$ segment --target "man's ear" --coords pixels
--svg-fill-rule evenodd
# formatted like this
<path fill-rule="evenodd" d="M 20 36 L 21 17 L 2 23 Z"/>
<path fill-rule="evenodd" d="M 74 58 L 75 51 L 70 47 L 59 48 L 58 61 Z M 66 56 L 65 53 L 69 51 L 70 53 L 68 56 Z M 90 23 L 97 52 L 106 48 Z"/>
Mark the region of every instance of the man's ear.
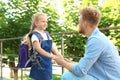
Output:
<path fill-rule="evenodd" d="M 87 25 L 87 21 L 84 21 L 83 24 L 84 27 L 88 26 Z"/>
<path fill-rule="evenodd" d="M 85 27 L 89 26 L 89 22 L 88 21 L 84 21 L 84 25 Z"/>

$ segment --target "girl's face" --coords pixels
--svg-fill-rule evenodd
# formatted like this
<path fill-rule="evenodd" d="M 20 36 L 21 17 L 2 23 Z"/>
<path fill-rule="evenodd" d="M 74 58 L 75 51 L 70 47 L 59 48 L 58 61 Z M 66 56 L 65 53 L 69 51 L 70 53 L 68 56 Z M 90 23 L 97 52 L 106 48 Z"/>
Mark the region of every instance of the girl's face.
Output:
<path fill-rule="evenodd" d="M 41 30 L 45 30 L 47 28 L 47 24 L 48 20 L 47 22 L 47 16 L 45 15 L 39 15 L 37 21 L 36 19 L 35 24 L 37 28 L 37 29 Z"/>

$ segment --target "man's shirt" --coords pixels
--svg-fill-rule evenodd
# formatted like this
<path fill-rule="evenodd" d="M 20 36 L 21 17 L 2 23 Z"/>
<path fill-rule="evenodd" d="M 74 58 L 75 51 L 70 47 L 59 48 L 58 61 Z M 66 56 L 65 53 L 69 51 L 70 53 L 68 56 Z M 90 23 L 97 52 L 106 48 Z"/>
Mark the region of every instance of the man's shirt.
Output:
<path fill-rule="evenodd" d="M 84 57 L 80 59 L 79 63 L 75 64 L 73 67 L 73 73 L 78 76 L 81 77 L 87 74 L 94 77 L 95 78 L 99 80 L 120 80 L 120 59 L 119 54 L 117 49 L 114 45 L 104 34 L 100 32 L 98 28 L 96 28 L 92 33 L 90 37 L 88 38 L 86 47 Z"/>

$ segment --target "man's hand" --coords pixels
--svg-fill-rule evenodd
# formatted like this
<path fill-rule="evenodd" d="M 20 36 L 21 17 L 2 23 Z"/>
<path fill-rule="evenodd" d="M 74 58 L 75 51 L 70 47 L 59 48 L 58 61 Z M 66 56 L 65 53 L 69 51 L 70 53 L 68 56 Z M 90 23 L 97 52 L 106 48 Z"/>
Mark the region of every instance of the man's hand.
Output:
<path fill-rule="evenodd" d="M 61 55 L 57 54 L 59 55 L 54 55 L 57 56 L 53 59 L 57 62 L 57 64 L 61 65 L 67 69 L 72 72 L 72 68 L 73 64 L 67 59 L 66 59 Z"/>
<path fill-rule="evenodd" d="M 72 62 L 72 61 L 66 58 L 63 59 L 68 62 Z"/>

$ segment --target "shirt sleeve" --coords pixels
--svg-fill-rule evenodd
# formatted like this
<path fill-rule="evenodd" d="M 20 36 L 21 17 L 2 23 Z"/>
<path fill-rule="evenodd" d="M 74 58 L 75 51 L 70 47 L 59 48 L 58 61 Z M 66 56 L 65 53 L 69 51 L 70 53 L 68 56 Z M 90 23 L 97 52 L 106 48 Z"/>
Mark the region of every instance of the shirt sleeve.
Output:
<path fill-rule="evenodd" d="M 81 59 L 77 64 L 73 65 L 72 70 L 75 75 L 81 77 L 85 75 L 85 73 L 86 75 L 89 69 L 90 69 L 100 56 L 101 52 L 102 54 L 103 45 L 104 44 L 102 44 L 100 39 L 96 38 L 92 37 L 94 38 L 89 39 L 87 43 L 84 57 L 82 58 Z"/>
<path fill-rule="evenodd" d="M 31 42 L 33 43 L 35 41 L 39 41 L 38 37 L 34 34 L 33 34 L 31 38 Z"/>

